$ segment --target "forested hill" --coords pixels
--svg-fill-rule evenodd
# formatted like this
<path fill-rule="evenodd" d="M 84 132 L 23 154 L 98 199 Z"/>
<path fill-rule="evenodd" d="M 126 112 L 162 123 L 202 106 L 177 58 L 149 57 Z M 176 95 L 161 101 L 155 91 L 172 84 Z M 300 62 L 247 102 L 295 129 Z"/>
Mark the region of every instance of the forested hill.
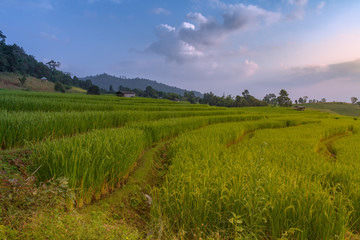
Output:
<path fill-rule="evenodd" d="M 110 85 L 116 90 L 121 86 L 132 89 L 138 89 L 145 90 L 147 86 L 150 86 L 158 91 L 162 91 L 167 93 L 171 92 L 176 94 L 183 95 L 186 90 L 171 86 L 151 80 L 140 78 L 134 78 L 118 77 L 107 75 L 109 74 L 104 74 L 106 73 L 94 76 L 90 76 L 80 79 L 85 80 L 91 80 L 93 84 L 94 84 L 104 89 L 109 89 Z M 194 91 L 195 97 L 204 97 L 200 92 Z"/>
<path fill-rule="evenodd" d="M 70 73 L 65 73 L 56 69 L 56 68 L 60 66 L 59 62 L 52 61 L 55 64 L 53 68 L 43 63 L 36 60 L 34 56 L 27 54 L 23 48 L 15 44 L 10 45 L 5 43 L 6 37 L 0 29 L 0 72 L 20 74 L 26 76 L 31 76 L 38 79 L 45 77 L 51 82 L 59 82 L 65 85 L 70 86 L 74 86 L 86 89 L 90 86 L 85 81 L 81 81 L 75 76 L 72 77 Z"/>

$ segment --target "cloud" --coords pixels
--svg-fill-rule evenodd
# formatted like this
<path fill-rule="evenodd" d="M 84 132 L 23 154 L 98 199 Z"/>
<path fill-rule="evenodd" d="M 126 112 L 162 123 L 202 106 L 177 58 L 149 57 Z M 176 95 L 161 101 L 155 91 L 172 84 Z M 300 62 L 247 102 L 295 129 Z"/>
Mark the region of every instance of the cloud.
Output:
<path fill-rule="evenodd" d="M 152 10 L 152 13 L 158 15 L 162 15 L 160 14 L 166 15 L 170 15 L 171 13 L 170 11 L 163 8 L 156 8 Z"/>
<path fill-rule="evenodd" d="M 178 38 L 178 32 L 175 27 L 165 24 L 160 24 L 156 30 L 156 34 L 159 40 L 153 43 L 148 47 L 146 51 L 156 53 L 165 56 L 168 61 L 175 61 L 181 63 L 185 61 L 185 60 L 189 60 L 193 58 L 202 56 L 203 54 L 202 52 L 196 49 L 196 47 Z"/>
<path fill-rule="evenodd" d="M 289 0 L 289 3 L 293 5 L 299 6 L 303 6 L 307 5 L 308 1 L 309 0 Z"/>
<path fill-rule="evenodd" d="M 317 9 L 323 9 L 325 7 L 326 3 L 327 2 L 323 1 L 318 4 Z"/>
<path fill-rule="evenodd" d="M 325 1 L 321 1 L 317 6 L 317 13 L 320 14 L 325 7 L 326 3 Z"/>
<path fill-rule="evenodd" d="M 303 19 L 306 13 L 306 7 L 308 3 L 308 0 L 288 0 L 289 4 L 294 6 L 294 10 L 288 15 L 288 19 Z"/>
<path fill-rule="evenodd" d="M 281 81 L 284 86 L 301 87 L 305 86 L 309 86 L 323 82 L 329 81 L 329 80 L 337 78 L 348 79 L 348 81 L 356 82 L 360 82 L 360 59 L 357 60 L 326 65 L 324 64 L 318 64 L 308 65 L 300 67 L 296 67 L 283 69 L 279 75 L 275 76 L 275 78 L 282 79 Z M 272 84 L 276 84 L 277 81 L 279 84 L 279 80 L 272 79 Z"/>
<path fill-rule="evenodd" d="M 254 75 L 259 69 L 259 65 L 257 64 L 253 61 L 245 60 L 245 68 L 244 70 L 245 76 L 249 77 Z"/>
<path fill-rule="evenodd" d="M 321 64 L 310 64 L 312 65 L 307 65 L 303 67 L 292 68 L 293 71 L 297 73 L 304 74 L 315 73 L 319 73 L 328 72 L 329 70 L 329 65 Z"/>
<path fill-rule="evenodd" d="M 192 24 L 187 22 L 183 22 L 182 27 L 182 28 L 187 29 L 195 30 L 195 25 Z"/>
<path fill-rule="evenodd" d="M 247 28 L 255 27 L 261 25 L 268 25 L 281 20 L 281 14 L 276 12 L 271 12 L 253 5 L 236 4 L 234 5 L 227 5 L 219 1 L 214 1 L 217 5 L 217 9 L 222 12 L 222 22 L 211 16 L 207 17 L 198 12 L 191 12 L 186 15 L 188 21 L 183 22 L 177 29 L 168 25 L 164 24 L 157 26 L 156 33 L 158 40 L 150 45 L 146 51 L 162 55 L 169 61 L 175 61 L 181 63 L 192 58 L 198 58 L 203 56 L 207 56 L 212 47 L 219 44 L 229 37 L 233 33 L 241 31 Z"/>

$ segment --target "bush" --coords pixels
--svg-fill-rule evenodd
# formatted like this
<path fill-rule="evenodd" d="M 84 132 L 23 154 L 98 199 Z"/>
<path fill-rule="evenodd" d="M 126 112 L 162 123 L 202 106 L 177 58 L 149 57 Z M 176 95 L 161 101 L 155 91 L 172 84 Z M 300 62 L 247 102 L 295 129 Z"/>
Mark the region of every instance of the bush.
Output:
<path fill-rule="evenodd" d="M 65 88 L 63 84 L 59 82 L 56 82 L 54 86 L 54 90 L 58 92 L 61 92 L 65 93 Z"/>
<path fill-rule="evenodd" d="M 93 85 L 89 87 L 87 93 L 89 95 L 100 95 L 100 90 L 98 86 L 94 85 Z"/>

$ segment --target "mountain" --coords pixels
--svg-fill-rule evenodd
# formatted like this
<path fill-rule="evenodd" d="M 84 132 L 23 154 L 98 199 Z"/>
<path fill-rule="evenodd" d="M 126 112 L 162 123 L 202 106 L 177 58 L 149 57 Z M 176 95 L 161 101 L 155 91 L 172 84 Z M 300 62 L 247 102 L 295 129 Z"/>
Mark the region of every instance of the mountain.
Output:
<path fill-rule="evenodd" d="M 91 80 L 93 84 L 108 90 L 110 85 L 112 85 L 113 89 L 117 90 L 121 84 L 124 88 L 125 87 L 133 89 L 137 88 L 138 89 L 145 90 L 148 85 L 158 91 L 177 93 L 175 94 L 183 95 L 186 90 L 171 86 L 151 80 L 148 79 L 138 78 L 114 77 L 104 73 L 99 75 L 93 76 L 89 76 L 79 79 L 84 80 Z M 194 91 L 195 96 L 203 98 L 203 94 L 199 92 Z"/>

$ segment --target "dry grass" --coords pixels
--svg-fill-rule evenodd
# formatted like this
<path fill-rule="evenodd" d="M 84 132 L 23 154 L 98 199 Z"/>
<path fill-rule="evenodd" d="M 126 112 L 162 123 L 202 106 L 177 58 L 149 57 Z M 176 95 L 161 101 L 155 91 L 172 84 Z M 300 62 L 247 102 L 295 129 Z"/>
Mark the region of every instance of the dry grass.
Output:
<path fill-rule="evenodd" d="M 0 72 L 0 89 L 19 90 L 27 90 L 45 92 L 55 92 L 54 87 L 54 83 L 52 82 L 46 81 L 46 82 L 34 77 L 28 76 L 26 76 L 27 79 L 23 87 L 18 79 L 23 75 L 14 73 Z M 80 88 L 74 87 L 67 92 L 76 93 L 86 93 L 86 90 Z"/>

